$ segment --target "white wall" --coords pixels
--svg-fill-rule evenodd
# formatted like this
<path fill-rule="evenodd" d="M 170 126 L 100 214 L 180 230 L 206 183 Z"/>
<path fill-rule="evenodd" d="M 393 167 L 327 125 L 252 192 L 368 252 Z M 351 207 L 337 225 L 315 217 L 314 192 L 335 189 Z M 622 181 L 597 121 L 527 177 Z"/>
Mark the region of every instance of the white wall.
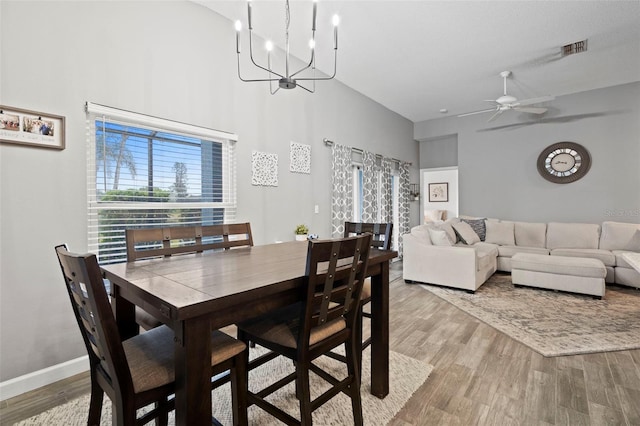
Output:
<path fill-rule="evenodd" d="M 608 220 L 640 223 L 640 82 L 558 97 L 551 104 L 548 113 L 539 119 L 523 113 L 507 112 L 496 121 L 488 124 L 486 115 L 477 115 L 461 118 L 453 117 L 415 123 L 415 140 L 426 141 L 449 135 L 457 135 L 457 145 L 459 180 L 460 213 L 471 216 L 492 217 L 514 220 L 548 222 L 552 221 L 598 223 Z M 549 145 L 561 141 L 577 142 L 587 148 L 592 158 L 592 165 L 587 175 L 578 181 L 568 184 L 554 184 L 542 178 L 537 171 L 536 160 L 541 151 Z"/>
<path fill-rule="evenodd" d="M 458 176 L 458 171 L 457 167 L 445 167 L 441 168 L 420 169 L 421 179 L 421 208 L 420 215 L 421 223 L 425 223 L 424 214 L 425 210 L 445 210 L 447 215 L 443 215 L 444 219 L 448 219 L 458 217 L 459 213 Z M 429 183 L 447 183 L 448 191 L 448 201 L 444 202 L 429 202 Z"/>
<path fill-rule="evenodd" d="M 293 238 L 295 224 L 305 223 L 322 237 L 330 237 L 330 149 L 323 144 L 323 138 L 414 163 L 411 182 L 418 182 L 418 145 L 413 139 L 413 124 L 336 81 L 318 83 L 315 95 L 298 90 L 269 95 L 266 85 L 241 83 L 236 76 L 235 35 L 232 23 L 200 5 L 186 1 L 89 1 L 0 1 L 0 37 L 2 60 L 0 67 L 0 104 L 66 116 L 66 150 L 58 151 L 0 144 L 0 382 L 73 359 L 85 353 L 69 304 L 53 249 L 54 245 L 65 242 L 76 252 L 87 248 L 86 147 L 84 102 L 89 101 L 238 134 L 238 220 L 251 221 L 256 245 Z M 272 188 L 251 186 L 251 152 L 256 150 L 279 154 L 279 187 Z M 292 174 L 288 170 L 289 141 L 312 145 L 311 175 Z M 418 204 L 412 203 L 412 225 L 418 224 Z M 315 204 L 320 205 L 320 213 L 314 214 Z"/>

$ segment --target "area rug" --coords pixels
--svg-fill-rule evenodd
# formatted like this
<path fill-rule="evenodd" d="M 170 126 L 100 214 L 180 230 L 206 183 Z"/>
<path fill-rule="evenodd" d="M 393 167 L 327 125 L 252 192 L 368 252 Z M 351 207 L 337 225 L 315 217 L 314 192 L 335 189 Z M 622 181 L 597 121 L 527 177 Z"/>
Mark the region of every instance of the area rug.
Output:
<path fill-rule="evenodd" d="M 370 394 L 370 348 L 363 354 L 362 393 L 364 425 L 385 425 L 392 419 L 416 390 L 428 378 L 433 366 L 390 350 L 390 392 L 386 398 L 380 399 Z M 18 423 L 19 426 L 46 425 L 86 425 L 89 402 L 89 394 Z M 340 394 L 313 413 L 313 425 L 342 425 L 353 424 L 350 399 L 345 394 Z M 250 372 L 249 385 L 251 390 L 255 391 L 293 372 L 293 363 L 280 357 Z M 212 399 L 215 403 L 212 413 L 223 425 L 232 424 L 231 412 L 230 389 L 228 384 L 212 392 Z M 295 384 L 292 383 L 271 396 L 271 401 L 298 419 L 299 407 L 295 394 Z M 279 425 L 283 424 L 253 405 L 248 412 L 250 425 Z M 315 362 L 324 368 L 328 368 L 339 379 L 347 374 L 345 364 L 323 356 Z M 312 397 L 317 397 L 329 386 L 312 372 L 311 377 Z M 101 421 L 101 425 L 107 426 L 111 425 L 111 405 L 109 399 L 105 396 Z M 169 424 L 174 425 L 173 411 L 170 415 Z M 252 349 L 252 357 L 256 350 Z"/>
<path fill-rule="evenodd" d="M 597 300 L 590 296 L 539 289 L 513 286 L 510 274 L 499 273 L 494 275 L 473 294 L 464 291 L 431 285 L 421 285 L 426 289 L 464 311 L 547 357 L 635 349 L 640 348 L 640 290 L 616 286 L 607 286 L 605 300 Z"/>

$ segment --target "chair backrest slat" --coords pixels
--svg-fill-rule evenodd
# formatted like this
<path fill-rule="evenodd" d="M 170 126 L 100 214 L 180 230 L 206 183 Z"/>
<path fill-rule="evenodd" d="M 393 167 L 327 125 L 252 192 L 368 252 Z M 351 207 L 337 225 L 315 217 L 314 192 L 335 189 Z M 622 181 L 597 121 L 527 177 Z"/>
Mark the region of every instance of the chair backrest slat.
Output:
<path fill-rule="evenodd" d="M 250 223 L 239 223 L 235 224 L 226 224 L 199 226 L 183 226 L 154 228 L 126 229 L 127 260 L 132 261 L 142 258 L 158 257 L 220 249 L 228 250 L 234 247 L 253 246 L 253 242 Z"/>
<path fill-rule="evenodd" d="M 316 240 L 309 241 L 306 268 L 307 290 L 303 323 L 298 338 L 299 347 L 309 340 L 309 336 L 313 328 L 329 322 L 342 316 L 349 324 L 353 324 L 357 313 L 360 296 L 368 262 L 369 252 L 371 244 L 371 235 L 367 233 L 362 235 L 340 239 L 320 241 Z"/>
<path fill-rule="evenodd" d="M 115 319 L 95 254 L 78 254 L 70 253 L 65 246 L 56 246 L 56 251 L 65 282 L 70 301 L 88 353 L 91 365 L 99 368 L 113 387 L 125 392 L 134 388 Z"/>
<path fill-rule="evenodd" d="M 372 240 L 371 245 L 374 247 L 385 250 L 391 249 L 391 244 L 393 224 L 391 223 L 372 223 L 350 222 L 345 222 L 344 229 L 344 237 L 347 237 L 355 235 L 360 235 L 364 233 L 368 233 L 372 234 Z"/>

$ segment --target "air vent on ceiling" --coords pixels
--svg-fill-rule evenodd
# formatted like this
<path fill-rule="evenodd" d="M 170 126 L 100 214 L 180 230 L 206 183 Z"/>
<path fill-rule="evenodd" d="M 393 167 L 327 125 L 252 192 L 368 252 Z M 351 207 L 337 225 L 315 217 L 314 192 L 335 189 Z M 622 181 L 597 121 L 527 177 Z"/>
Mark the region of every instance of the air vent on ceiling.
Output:
<path fill-rule="evenodd" d="M 569 44 L 562 46 L 562 56 L 566 56 L 587 51 L 587 39 L 580 41 Z"/>

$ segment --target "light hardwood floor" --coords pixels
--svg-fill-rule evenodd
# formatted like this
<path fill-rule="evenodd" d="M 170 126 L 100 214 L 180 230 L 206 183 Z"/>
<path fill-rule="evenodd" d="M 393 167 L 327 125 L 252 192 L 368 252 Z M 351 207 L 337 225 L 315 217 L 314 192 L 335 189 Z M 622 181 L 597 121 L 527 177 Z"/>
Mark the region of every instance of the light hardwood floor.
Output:
<path fill-rule="evenodd" d="M 416 285 L 406 285 L 401 278 L 401 262 L 393 264 L 390 294 L 390 346 L 392 350 L 431 364 L 435 370 L 391 422 L 390 426 L 426 425 L 640 425 L 640 350 L 546 358 L 458 309 Z M 7 425 L 34 415 L 90 391 L 88 375 L 82 374 L 0 403 L 0 424 Z"/>

